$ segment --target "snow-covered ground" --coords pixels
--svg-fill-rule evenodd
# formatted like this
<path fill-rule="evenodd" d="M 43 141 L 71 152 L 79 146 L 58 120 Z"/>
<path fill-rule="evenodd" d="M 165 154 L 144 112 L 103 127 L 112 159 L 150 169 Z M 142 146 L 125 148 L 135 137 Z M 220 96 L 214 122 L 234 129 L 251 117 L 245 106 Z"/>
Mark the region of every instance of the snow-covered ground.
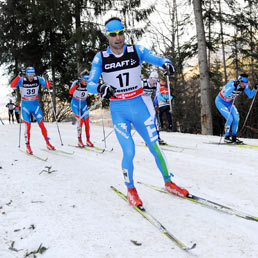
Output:
<path fill-rule="evenodd" d="M 217 258 L 258 257 L 258 223 L 246 220 L 216 211 L 177 197 L 157 192 L 142 185 L 135 184 L 146 209 L 162 222 L 170 232 L 187 245 L 196 242 L 197 246 L 191 251 L 192 255 L 183 251 L 163 235 L 110 189 L 111 184 L 125 193 L 121 168 L 122 151 L 113 132 L 107 140 L 107 147 L 115 150 L 101 154 L 71 147 L 67 144 L 76 144 L 76 127 L 70 123 L 59 124 L 64 146 L 61 147 L 55 123 L 46 124 L 52 142 L 57 148 L 75 152 L 72 156 L 46 152 L 43 138 L 36 123 L 32 123 L 31 147 L 35 154 L 49 158 L 46 162 L 35 159 L 19 151 L 18 144 L 19 126 L 6 123 L 5 127 L 0 124 L 1 159 L 0 164 L 0 258 L 24 258 L 26 254 L 37 250 L 40 244 L 48 249 L 42 254 L 36 254 L 37 257 L 54 258 L 144 258 L 188 257 Z M 161 132 L 162 138 L 169 143 L 183 148 L 171 148 L 175 151 L 165 151 L 171 172 L 175 174 L 174 181 L 194 194 L 232 207 L 250 214 L 258 216 L 258 149 L 250 149 L 231 146 L 222 146 L 206 143 L 211 142 L 218 142 L 220 137 Z M 134 182 L 141 181 L 156 185 L 163 186 L 162 178 L 148 149 L 144 147 L 136 146 Z M 103 136 L 102 127 L 91 124 L 91 140 L 98 146 L 103 146 Z M 134 137 L 136 143 L 141 145 L 142 141 L 137 132 Z M 47 166 L 56 171 L 52 173 L 41 172 Z M 247 143 L 258 145 L 258 140 L 245 139 Z M 23 125 L 21 147 L 24 149 Z M 105 128 L 107 135 L 113 128 Z M 136 246 L 131 240 L 136 241 L 142 245 Z"/>

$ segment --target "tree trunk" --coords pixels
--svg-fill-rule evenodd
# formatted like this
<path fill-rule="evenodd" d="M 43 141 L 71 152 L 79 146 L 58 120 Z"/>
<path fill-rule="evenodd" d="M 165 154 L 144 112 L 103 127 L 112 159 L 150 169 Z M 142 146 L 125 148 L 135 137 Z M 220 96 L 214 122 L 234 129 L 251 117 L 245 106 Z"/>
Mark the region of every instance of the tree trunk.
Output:
<path fill-rule="evenodd" d="M 198 57 L 200 73 L 200 80 L 201 102 L 201 122 L 202 134 L 213 134 L 212 118 L 211 99 L 211 94 L 209 78 L 209 73 L 207 59 L 207 52 L 205 34 L 203 20 L 201 2 L 201 0 L 193 0 L 194 13 L 196 26 L 198 45 Z"/>
<path fill-rule="evenodd" d="M 77 65 L 77 74 L 79 75 L 81 71 L 82 63 L 82 50 L 81 33 L 81 6 L 80 1 L 77 1 L 75 4 L 75 26 L 76 32 L 75 30 L 76 36 L 76 47 Z"/>
<path fill-rule="evenodd" d="M 177 5 L 176 0 L 173 0 L 172 9 L 170 13 L 169 2 L 171 1 L 167 1 L 167 5 L 169 9 L 169 16 L 171 17 L 172 29 L 171 39 L 172 45 L 171 44 L 172 56 L 173 57 L 172 61 L 175 62 L 174 59 L 176 58 L 175 49 L 175 42 L 176 34 L 178 34 L 176 19 Z M 176 128 L 177 107 L 178 105 L 175 104 L 175 101 L 172 101 L 172 109 L 173 111 L 171 115 L 172 115 L 172 127 L 173 131 L 177 131 Z M 173 95 L 177 96 L 178 89 L 178 85 L 177 78 L 178 72 L 176 69 L 174 76 L 173 83 L 174 87 L 173 91 Z M 178 66 L 174 63 L 174 65 Z M 172 93 L 172 89 L 170 89 L 171 91 Z"/>
<path fill-rule="evenodd" d="M 224 36 L 222 20 L 221 4 L 221 0 L 219 0 L 219 14 L 220 30 L 221 41 L 222 51 L 223 62 L 224 78 L 224 83 L 226 84 L 228 79 L 227 78 L 226 60 L 225 55 L 224 37 Z"/>
<path fill-rule="evenodd" d="M 252 82 L 255 83 L 255 79 L 254 58 L 253 56 L 255 43 L 254 40 L 254 36 L 252 23 L 250 23 L 250 40 L 249 44 L 251 53 L 251 74 Z M 249 3 L 249 10 L 251 19 L 254 20 L 252 16 L 253 13 L 252 2 L 251 0 Z M 249 81 L 249 85 L 251 84 Z"/>
<path fill-rule="evenodd" d="M 51 65 L 52 81 L 51 87 L 52 89 L 52 94 L 51 98 L 52 98 L 53 109 L 52 113 L 53 113 L 52 117 L 52 121 L 55 121 L 56 107 L 56 90 L 55 73 L 55 68 L 54 55 L 51 51 L 53 49 L 52 44 L 53 46 L 53 33 L 51 28 L 50 32 L 50 53 Z M 55 115 L 54 113 L 55 111 Z"/>
<path fill-rule="evenodd" d="M 208 26 L 208 41 L 210 46 L 211 44 L 211 22 L 212 24 L 211 19 L 211 11 L 212 9 L 211 4 L 211 0 L 209 0 L 209 11 Z M 211 51 L 209 47 L 208 52 L 208 56 L 207 61 L 208 59 L 207 63 L 208 61 L 208 68 L 210 71 L 211 63 Z"/>
<path fill-rule="evenodd" d="M 235 50 L 235 63 L 236 79 L 237 79 L 239 75 L 239 70 L 238 55 L 238 47 L 237 32 L 237 28 L 234 36 Z"/>
<path fill-rule="evenodd" d="M 15 89 L 16 95 L 16 102 L 21 103 L 21 100 L 20 87 L 18 87 Z M 19 73 L 18 64 L 17 58 L 15 58 L 15 74 L 18 74 Z"/>
<path fill-rule="evenodd" d="M 55 73 L 55 68 L 53 65 L 51 69 L 52 71 L 51 70 L 52 76 L 52 86 L 51 84 L 52 90 L 52 95 L 53 107 L 55 114 L 57 114 L 57 113 L 56 112 L 56 88 Z M 55 116 L 53 112 L 53 121 L 55 121 Z M 57 117 L 57 115 L 56 115 L 56 119 Z"/>

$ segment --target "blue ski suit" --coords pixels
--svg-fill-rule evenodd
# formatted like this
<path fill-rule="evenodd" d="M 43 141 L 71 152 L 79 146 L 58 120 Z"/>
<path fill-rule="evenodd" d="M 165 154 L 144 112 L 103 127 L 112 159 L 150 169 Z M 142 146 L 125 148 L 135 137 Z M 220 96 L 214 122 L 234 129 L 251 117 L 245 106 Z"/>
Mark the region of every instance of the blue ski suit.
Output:
<path fill-rule="evenodd" d="M 104 51 L 98 52 L 93 59 L 92 66 L 88 83 L 87 88 L 90 93 L 97 93 L 98 81 L 101 75 L 105 83 L 115 87 L 116 91 L 116 98 L 110 98 L 110 110 L 115 133 L 123 151 L 122 168 L 126 185 L 129 189 L 134 187 L 133 174 L 134 169 L 133 160 L 135 153 L 135 145 L 131 133 L 131 124 L 145 141 L 154 157 L 157 165 L 162 174 L 163 178 L 165 182 L 171 181 L 165 157 L 160 148 L 158 142 L 158 136 L 154 122 L 141 96 L 143 91 L 141 81 L 141 65 L 143 61 L 150 63 L 157 66 L 161 66 L 166 62 L 172 62 L 168 59 L 160 57 L 152 53 L 147 49 L 139 45 L 128 45 L 124 44 L 123 54 L 117 57 L 109 47 Z"/>
<path fill-rule="evenodd" d="M 230 132 L 230 128 L 232 125 L 232 136 L 236 136 L 238 128 L 239 121 L 240 119 L 238 111 L 235 105 L 234 106 L 234 101 L 238 95 L 239 95 L 244 91 L 249 98 L 253 98 L 256 92 L 256 90 L 251 90 L 247 84 L 244 88 L 238 85 L 237 81 L 233 80 L 231 80 L 227 82 L 227 83 L 219 93 L 216 98 L 215 101 L 216 107 L 226 120 L 225 129 L 225 136 L 229 136 Z"/>

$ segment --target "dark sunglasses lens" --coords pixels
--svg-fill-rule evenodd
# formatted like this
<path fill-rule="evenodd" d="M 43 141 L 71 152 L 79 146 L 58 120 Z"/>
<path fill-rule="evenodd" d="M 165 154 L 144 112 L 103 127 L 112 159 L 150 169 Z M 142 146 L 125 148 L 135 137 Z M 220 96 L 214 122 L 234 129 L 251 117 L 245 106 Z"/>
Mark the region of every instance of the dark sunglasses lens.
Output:
<path fill-rule="evenodd" d="M 124 31 L 118 31 L 120 32 L 115 33 L 117 32 L 112 32 L 108 34 L 108 35 L 112 37 L 116 37 L 116 35 L 121 35 L 119 36 L 124 35 Z"/>
<path fill-rule="evenodd" d="M 117 34 L 115 33 L 109 33 L 109 36 L 114 37 L 116 37 Z"/>

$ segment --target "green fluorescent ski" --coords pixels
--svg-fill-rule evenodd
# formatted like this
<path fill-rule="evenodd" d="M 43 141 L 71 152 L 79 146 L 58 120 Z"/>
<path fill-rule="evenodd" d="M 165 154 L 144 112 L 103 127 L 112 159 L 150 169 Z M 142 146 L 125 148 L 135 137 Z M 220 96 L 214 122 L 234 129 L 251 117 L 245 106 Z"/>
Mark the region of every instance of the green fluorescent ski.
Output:
<path fill-rule="evenodd" d="M 248 215 L 242 212 L 240 212 L 232 208 L 226 206 L 209 200 L 190 194 L 187 195 L 189 196 L 184 197 L 180 197 L 180 198 L 189 200 L 207 207 L 221 211 L 228 214 L 236 216 L 241 218 L 258 222 L 258 217 L 250 215 Z M 149 184 L 141 182 L 138 182 L 138 183 L 148 187 L 155 190 L 163 193 L 170 194 L 170 193 L 166 191 L 163 187 L 156 186 Z M 177 196 L 177 197 L 179 196 L 175 195 L 173 196 Z"/>
<path fill-rule="evenodd" d="M 142 206 L 142 208 L 135 206 L 131 206 L 139 213 L 155 227 L 163 234 L 169 239 L 174 242 L 177 246 L 181 248 L 182 250 L 187 251 L 191 250 L 191 249 L 195 248 L 196 244 L 195 243 L 190 247 L 188 247 L 174 236 L 155 218 L 150 214 L 146 212 L 146 211 Z M 111 186 L 111 189 L 119 196 L 124 200 L 127 202 L 128 202 L 127 198 L 125 194 L 121 192 L 117 189 L 115 187 Z"/>
<path fill-rule="evenodd" d="M 19 150 L 29 156 L 42 161 L 47 161 L 48 159 L 48 157 L 44 158 L 41 157 L 34 154 L 30 154 L 25 151 L 21 149 Z"/>

